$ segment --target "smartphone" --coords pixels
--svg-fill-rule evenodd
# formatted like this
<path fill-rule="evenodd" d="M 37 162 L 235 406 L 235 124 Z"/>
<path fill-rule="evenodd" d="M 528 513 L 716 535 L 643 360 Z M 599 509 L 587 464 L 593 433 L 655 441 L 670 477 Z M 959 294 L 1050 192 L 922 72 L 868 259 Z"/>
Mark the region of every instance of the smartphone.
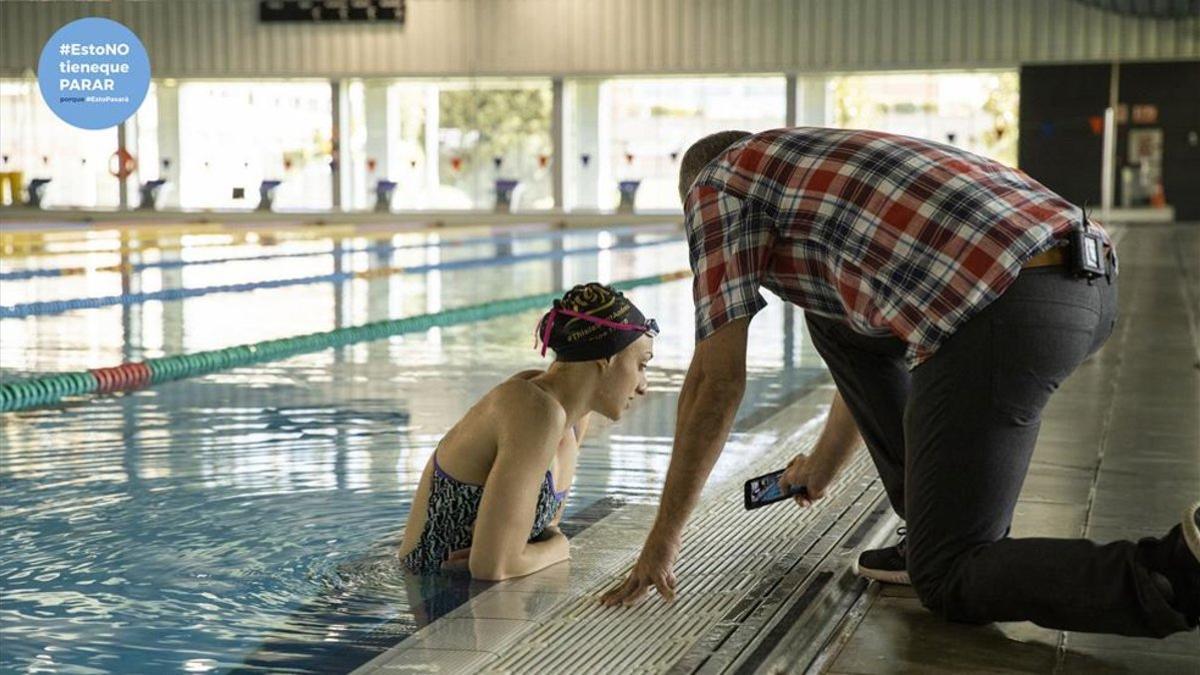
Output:
<path fill-rule="evenodd" d="M 787 494 L 780 490 L 779 479 L 786 470 L 781 470 L 750 479 L 744 484 L 744 505 L 747 510 L 755 509 L 802 494 L 806 489 L 802 486 L 793 486 Z"/>

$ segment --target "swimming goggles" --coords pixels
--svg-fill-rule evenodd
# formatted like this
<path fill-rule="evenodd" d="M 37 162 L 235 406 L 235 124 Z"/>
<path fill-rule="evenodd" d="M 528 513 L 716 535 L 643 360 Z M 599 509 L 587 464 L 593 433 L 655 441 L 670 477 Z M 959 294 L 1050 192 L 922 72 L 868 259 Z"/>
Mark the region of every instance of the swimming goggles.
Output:
<path fill-rule="evenodd" d="M 560 314 L 573 317 L 616 330 L 641 332 L 652 338 L 657 336 L 660 330 L 656 320 L 652 318 L 647 320 L 644 324 L 636 324 L 617 322 L 570 310 L 559 308 L 553 308 L 548 314 L 541 337 L 542 341 L 541 355 L 545 356 L 549 339 L 556 317 Z M 537 337 L 535 328 L 535 340 L 534 347 L 537 348 Z"/>

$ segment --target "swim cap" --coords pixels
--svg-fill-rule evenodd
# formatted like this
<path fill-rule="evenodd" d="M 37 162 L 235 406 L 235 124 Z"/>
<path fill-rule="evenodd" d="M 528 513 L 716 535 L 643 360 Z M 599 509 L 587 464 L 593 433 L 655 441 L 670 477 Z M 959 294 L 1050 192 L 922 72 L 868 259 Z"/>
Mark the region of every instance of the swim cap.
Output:
<path fill-rule="evenodd" d="M 558 361 L 573 362 L 605 359 L 617 354 L 644 334 L 655 336 L 658 332 L 658 325 L 653 319 L 647 320 L 639 309 L 620 292 L 607 285 L 593 282 L 575 286 L 560 299 L 554 301 L 553 308 L 539 321 L 535 342 L 540 336 L 543 356 L 547 347 L 554 349 Z"/>

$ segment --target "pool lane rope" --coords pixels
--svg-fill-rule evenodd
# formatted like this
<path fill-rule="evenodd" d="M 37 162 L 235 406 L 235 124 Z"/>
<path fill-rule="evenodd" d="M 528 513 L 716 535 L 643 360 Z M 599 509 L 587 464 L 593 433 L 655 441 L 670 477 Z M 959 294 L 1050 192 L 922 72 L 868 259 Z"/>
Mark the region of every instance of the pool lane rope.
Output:
<path fill-rule="evenodd" d="M 502 257 L 488 257 L 404 267 L 386 267 L 357 271 L 337 272 L 328 274 L 191 288 L 175 288 L 156 291 L 51 301 L 40 301 L 0 307 L 0 319 L 7 319 L 60 314 L 73 310 L 98 308 L 119 305 L 134 305 L 154 301 L 175 301 L 217 293 L 235 293 L 295 286 L 342 282 L 357 279 L 370 279 L 402 274 L 416 274 L 439 270 L 451 270 L 514 264 L 537 260 L 677 243 L 683 241 L 673 236 L 651 241 L 620 243 L 605 247 L 590 247 L 524 254 Z"/>
<path fill-rule="evenodd" d="M 302 354 L 410 333 L 480 321 L 547 307 L 562 295 L 560 291 L 489 302 L 409 317 L 379 321 L 322 332 L 245 344 L 214 350 L 130 362 L 111 367 L 36 377 L 0 383 L 0 412 L 17 411 L 56 403 L 65 397 L 108 394 L 131 391 L 171 381 L 200 376 L 230 369 L 279 360 Z M 632 279 L 611 284 L 616 288 L 626 290 L 691 278 L 691 269 Z"/>
<path fill-rule="evenodd" d="M 136 273 L 151 269 L 170 269 L 195 266 L 269 260 L 305 258 L 342 254 L 371 253 L 390 253 L 396 251 L 454 247 L 523 241 L 534 239 L 553 239 L 573 235 L 582 235 L 607 231 L 617 236 L 633 233 L 657 233 L 679 229 L 677 223 L 665 226 L 630 226 L 615 228 L 582 228 L 570 230 L 558 230 L 456 239 L 433 243 L 395 244 L 376 244 L 364 247 L 283 253 L 273 253 L 249 256 L 238 256 L 198 260 L 169 260 L 94 267 L 29 268 L 0 273 L 0 281 L 13 281 L 37 278 L 79 276 L 94 272 Z M 97 253 L 117 253 L 118 251 L 103 250 Z M 362 235 L 355 238 L 366 238 Z"/>

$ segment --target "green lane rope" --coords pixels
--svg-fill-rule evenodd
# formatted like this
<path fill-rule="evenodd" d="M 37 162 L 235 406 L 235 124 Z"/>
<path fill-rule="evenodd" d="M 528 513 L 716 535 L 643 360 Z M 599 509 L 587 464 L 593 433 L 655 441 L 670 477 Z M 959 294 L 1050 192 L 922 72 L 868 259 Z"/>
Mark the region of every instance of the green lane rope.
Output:
<path fill-rule="evenodd" d="M 229 369 L 278 360 L 301 354 L 409 333 L 479 321 L 546 307 L 561 296 L 561 292 L 551 292 L 483 303 L 404 318 L 385 320 L 310 334 L 270 340 L 189 354 L 184 354 L 122 364 L 114 367 L 36 377 L 0 383 L 0 412 L 23 410 L 55 403 L 67 397 L 128 391 L 165 382 L 199 376 Z M 691 277 L 691 270 L 679 271 L 615 282 L 614 286 L 622 291 Z"/>

